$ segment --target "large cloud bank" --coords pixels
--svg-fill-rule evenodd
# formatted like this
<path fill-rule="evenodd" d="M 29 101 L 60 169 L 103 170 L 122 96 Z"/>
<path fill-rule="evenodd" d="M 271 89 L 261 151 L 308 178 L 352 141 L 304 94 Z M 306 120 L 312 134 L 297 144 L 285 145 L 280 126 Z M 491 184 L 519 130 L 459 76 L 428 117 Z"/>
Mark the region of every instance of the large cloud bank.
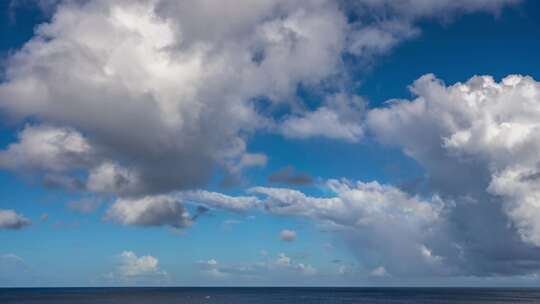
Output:
<path fill-rule="evenodd" d="M 227 174 L 237 176 L 247 167 L 265 165 L 265 155 L 248 152 L 247 139 L 256 130 L 274 131 L 293 138 L 325 137 L 355 142 L 362 137 L 363 101 L 344 88 L 343 83 L 348 77 L 342 55 L 349 54 L 365 60 L 390 49 L 393 45 L 418 33 L 413 23 L 420 18 L 450 16 L 473 11 L 493 12 L 514 1 L 492 1 L 442 2 L 435 5 L 425 1 L 389 2 L 358 1 L 355 5 L 326 0 L 304 1 L 205 1 L 185 2 L 162 0 L 113 1 L 94 0 L 90 1 L 51 1 L 54 13 L 50 21 L 37 27 L 35 36 L 8 59 L 4 79 L 0 86 L 0 108 L 14 123 L 31 119 L 34 123 L 23 128 L 17 142 L 2 153 L 0 165 L 5 168 L 30 172 L 38 171 L 50 184 L 115 195 L 140 195 L 201 187 L 220 169 Z M 296 94 L 298 87 L 315 88 L 322 84 L 335 93 L 321 93 L 319 106 L 312 110 Z M 409 7 L 418 7 L 419 12 L 413 14 Z"/>
<path fill-rule="evenodd" d="M 357 57 L 361 68 L 402 41 L 421 34 L 414 23 L 423 18 L 449 19 L 463 13 L 485 11 L 494 13 L 513 1 L 370 1 L 252 1 L 92 0 L 51 2 L 55 7 L 50 22 L 39 26 L 34 37 L 8 59 L 0 88 L 0 111 L 19 128 L 17 141 L 0 151 L 0 167 L 35 177 L 49 186 L 116 197 L 105 218 L 125 225 L 189 227 L 198 214 L 190 215 L 184 203 L 200 204 L 200 213 L 211 207 L 239 212 L 259 207 L 272 214 L 308 217 L 346 237 L 367 272 L 378 276 L 471 274 L 480 275 L 529 273 L 539 268 L 540 227 L 538 223 L 540 190 L 539 83 L 528 77 L 510 76 L 498 83 L 489 77 L 477 77 L 448 87 L 432 75 L 423 76 L 411 86 L 417 99 L 392 101 L 386 108 L 366 110 L 364 102 L 348 85 L 352 79 L 343 57 Z M 255 132 L 274 132 L 297 141 L 316 136 L 355 143 L 370 133 L 383 143 L 397 146 L 427 169 L 430 193 L 408 193 L 387 184 L 329 180 L 323 186 L 333 195 L 315 198 L 293 189 L 254 187 L 243 196 L 232 196 L 201 190 L 217 172 L 234 180 L 248 167 L 264 166 L 269 156 L 249 150 L 249 137 Z M 126 265 L 149 265 L 149 271 L 157 271 L 157 262 L 125 253 Z M 299 88 L 315 91 L 319 101 L 313 106 L 297 94 Z M 21 227 L 30 223 L 21 218 L 9 226 Z"/>
<path fill-rule="evenodd" d="M 538 257 L 540 241 L 539 208 L 538 202 L 539 192 L 538 165 L 540 161 L 540 84 L 531 78 L 517 75 L 507 76 L 499 82 L 488 76 L 473 77 L 466 82 L 447 86 L 433 75 L 424 75 L 411 86 L 412 92 L 418 96 L 414 101 L 398 100 L 392 102 L 389 107 L 370 111 L 367 122 L 370 129 L 381 142 L 401 147 L 406 154 L 419 162 L 426 170 L 431 190 L 456 203 L 450 210 L 448 230 L 452 244 L 460 250 L 454 263 L 468 263 L 479 273 L 508 273 L 535 271 L 540 266 Z M 448 249 L 441 249 L 446 254 Z"/>
<path fill-rule="evenodd" d="M 537 273 L 540 266 L 540 252 L 538 216 L 540 145 L 540 83 L 527 76 L 511 75 L 497 82 L 490 76 L 476 76 L 465 82 L 448 86 L 432 75 L 424 75 L 411 86 L 411 91 L 419 97 L 413 100 L 392 100 L 387 107 L 370 110 L 367 115 L 366 127 L 380 142 L 402 148 L 405 154 L 416 160 L 425 168 L 428 188 L 419 193 L 408 193 L 389 185 L 341 180 L 329 180 L 322 185 L 325 196 L 310 196 L 295 189 L 256 187 L 247 190 L 247 196 L 231 197 L 216 194 L 192 195 L 190 200 L 211 203 L 215 208 L 222 201 L 234 205 L 242 201 L 258 201 L 251 206 L 258 206 L 271 214 L 311 218 L 321 226 L 342 236 L 348 243 L 366 272 L 384 268 L 384 274 L 392 277 L 528 275 Z"/>

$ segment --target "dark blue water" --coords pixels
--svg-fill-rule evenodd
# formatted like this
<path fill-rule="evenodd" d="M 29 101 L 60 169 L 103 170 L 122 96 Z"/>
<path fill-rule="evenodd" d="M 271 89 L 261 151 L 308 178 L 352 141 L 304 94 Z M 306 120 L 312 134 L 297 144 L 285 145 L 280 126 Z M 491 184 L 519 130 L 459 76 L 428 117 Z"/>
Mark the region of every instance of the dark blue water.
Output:
<path fill-rule="evenodd" d="M 32 303 L 47 304 L 90 303 L 171 304 L 179 303 L 226 304 L 312 304 L 327 303 L 331 304 L 360 303 L 488 303 L 540 303 L 540 289 L 508 289 L 476 288 L 29 288 L 27 289 L 0 289 L 0 303 L 5 304 L 15 303 L 19 304 Z"/>

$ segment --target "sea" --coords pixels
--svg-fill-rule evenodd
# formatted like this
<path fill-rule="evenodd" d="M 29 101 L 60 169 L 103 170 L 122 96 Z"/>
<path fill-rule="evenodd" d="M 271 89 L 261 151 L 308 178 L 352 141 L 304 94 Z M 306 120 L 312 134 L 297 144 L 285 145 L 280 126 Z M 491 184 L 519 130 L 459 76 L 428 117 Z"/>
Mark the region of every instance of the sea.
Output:
<path fill-rule="evenodd" d="M 327 304 L 364 303 L 463 303 L 540 303 L 540 288 L 401 288 L 266 288 L 167 288 L 6 288 L 0 289 L 0 304 L 16 304 L 92 304 L 96 303 L 105 304 L 174 304 L 178 303 L 187 304 L 295 304 Z"/>

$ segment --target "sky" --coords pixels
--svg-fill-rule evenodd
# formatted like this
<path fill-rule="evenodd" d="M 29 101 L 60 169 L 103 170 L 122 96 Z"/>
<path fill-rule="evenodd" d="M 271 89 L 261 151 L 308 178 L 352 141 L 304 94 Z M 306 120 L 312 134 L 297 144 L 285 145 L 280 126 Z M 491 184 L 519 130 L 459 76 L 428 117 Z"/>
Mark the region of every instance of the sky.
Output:
<path fill-rule="evenodd" d="M 7 0 L 0 3 L 0 286 L 537 286 L 540 282 L 540 74 L 540 3 L 530 0 L 424 0 L 284 1 L 204 0 L 195 2 L 166 0 Z"/>

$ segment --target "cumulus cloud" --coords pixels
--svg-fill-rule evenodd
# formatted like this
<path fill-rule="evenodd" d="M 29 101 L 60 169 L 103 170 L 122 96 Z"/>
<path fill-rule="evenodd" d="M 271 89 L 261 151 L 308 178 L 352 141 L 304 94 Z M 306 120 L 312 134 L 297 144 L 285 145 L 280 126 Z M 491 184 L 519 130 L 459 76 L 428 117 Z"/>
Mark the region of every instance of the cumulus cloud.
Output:
<path fill-rule="evenodd" d="M 111 164 L 90 174 L 101 178 L 89 184 L 91 191 L 113 191 L 117 177 L 137 180 L 130 192 L 148 193 L 190 188 L 204 185 L 216 167 L 234 171 L 247 166 L 264 164 L 265 157 L 236 148 L 243 145 L 245 134 L 265 126 L 265 119 L 256 112 L 255 96 L 268 96 L 272 101 L 279 102 L 291 97 L 300 82 L 315 83 L 335 73 L 339 63 L 346 23 L 344 16 L 337 6 L 323 1 L 312 4 L 288 4 L 273 1 L 228 13 L 232 18 L 216 18 L 232 24 L 215 27 L 215 22 L 205 22 L 204 31 L 196 24 L 223 12 L 221 2 L 193 5 L 188 11 L 175 1 L 127 1 L 115 2 L 96 0 L 59 6 L 51 22 L 40 26 L 34 38 L 8 60 L 6 79 L 0 86 L 1 108 L 15 119 L 32 117 L 84 133 L 91 143 L 91 149 L 100 151 L 99 163 L 109 162 L 126 170 L 113 170 Z M 254 54 L 262 54 L 261 60 L 253 60 Z M 223 28 L 230 28 L 230 32 L 221 32 Z"/>
<path fill-rule="evenodd" d="M 110 162 L 105 162 L 93 168 L 89 172 L 86 184 L 86 189 L 96 193 L 115 193 L 120 194 L 133 193 L 137 193 L 140 185 L 139 177 L 136 172 L 134 172 L 117 164 Z"/>
<path fill-rule="evenodd" d="M 256 197 L 250 196 L 231 196 L 215 192 L 203 190 L 197 190 L 195 191 L 190 191 L 180 192 L 175 195 L 180 198 L 194 203 L 203 205 L 209 208 L 222 209 L 237 212 L 247 211 L 249 209 L 258 207 L 259 201 Z"/>
<path fill-rule="evenodd" d="M 291 242 L 295 240 L 296 240 L 296 232 L 293 230 L 285 229 L 280 232 L 280 239 L 287 242 Z"/>
<path fill-rule="evenodd" d="M 315 220 L 323 228 L 336 232 L 348 241 L 353 251 L 364 264 L 366 275 L 374 268 L 382 264 L 393 273 L 402 275 L 411 273 L 420 274 L 442 273 L 445 271 L 438 255 L 433 252 L 430 246 L 436 230 L 445 223 L 444 214 L 445 205 L 437 195 L 427 199 L 405 193 L 397 188 L 375 182 L 366 183 L 343 180 L 328 180 L 323 187 L 332 195 L 318 197 L 306 195 L 300 191 L 284 188 L 255 187 L 248 190 L 249 196 L 232 196 L 206 191 L 188 191 L 174 195 L 195 204 L 202 204 L 212 208 L 227 209 L 233 211 L 243 211 L 253 208 L 261 208 L 267 212 L 280 215 L 306 217 Z M 283 254 L 270 263 L 274 267 L 282 267 L 301 273 L 309 274 L 317 271 L 301 263 L 292 263 L 291 258 Z M 296 238 L 296 232 L 291 230 L 283 230 L 279 236 L 284 240 L 290 241 Z M 233 270 L 227 270 L 222 267 L 215 267 L 210 270 L 216 276 L 221 276 Z M 255 266 L 246 268 L 250 274 Z M 408 263 L 402 263 L 403 259 L 407 259 Z"/>
<path fill-rule="evenodd" d="M 329 180 L 326 184 L 327 189 L 334 192 L 336 196 L 326 197 L 310 197 L 299 191 L 285 188 L 254 187 L 248 191 L 252 193 L 265 196 L 263 200 L 268 210 L 275 213 L 300 215 L 323 220 L 331 224 L 342 226 L 351 226 L 367 224 L 377 224 L 378 221 L 387 222 L 392 220 L 407 221 L 412 225 L 432 222 L 438 218 L 442 202 L 435 196 L 432 201 L 425 201 L 415 196 L 410 196 L 394 187 L 373 182 L 367 183 L 358 182 L 354 183 L 346 180 Z"/>
<path fill-rule="evenodd" d="M 18 230 L 26 227 L 30 225 L 31 221 L 22 215 L 18 214 L 14 210 L 10 210 L 0 209 L 0 229 L 5 229 Z"/>
<path fill-rule="evenodd" d="M 169 277 L 166 271 L 162 270 L 159 266 L 159 260 L 153 256 L 149 255 L 141 256 L 137 256 L 133 251 L 123 251 L 118 257 L 118 263 L 115 270 L 109 273 L 105 276 L 111 282 L 123 284 L 147 284 L 162 283 L 168 281 Z"/>
<path fill-rule="evenodd" d="M 169 226 L 180 229 L 189 227 L 197 218 L 211 209 L 224 210 L 241 214 L 260 206 L 260 201 L 257 197 L 251 196 L 231 196 L 220 193 L 203 190 L 195 190 L 191 191 L 182 191 L 164 195 L 151 195 L 140 197 L 132 197 L 118 198 L 108 209 L 104 218 L 125 225 L 152 226 Z M 86 207 L 84 203 L 76 202 L 72 202 L 69 207 L 76 208 L 82 208 Z M 192 215 L 184 205 L 188 204 L 194 207 L 194 211 Z"/>
<path fill-rule="evenodd" d="M 349 92 L 322 94 L 315 107 L 308 107 L 296 94 L 298 86 L 311 88 L 323 83 L 333 87 L 330 91 L 340 92 L 342 79 L 346 79 L 347 69 L 342 60 L 344 53 L 360 57 L 383 53 L 414 33 L 414 24 L 419 18 L 476 11 L 494 11 L 513 1 L 444 1 L 435 5 L 424 1 L 390 2 L 359 1 L 355 5 L 327 0 L 305 1 L 264 0 L 255 4 L 239 0 L 183 2 L 167 0 L 115 1 L 92 0 L 86 1 L 36 1 L 55 6 L 51 21 L 37 27 L 33 38 L 6 60 L 4 81 L 0 85 L 0 109 L 12 120 L 22 122 L 31 117 L 43 125 L 25 127 L 16 142 L 2 152 L 0 166 L 18 171 L 41 170 L 50 184 L 71 189 L 122 195 L 146 195 L 204 186 L 218 169 L 235 178 L 247 167 L 265 165 L 266 155 L 250 152 L 246 143 L 252 133 L 263 129 L 276 130 L 290 138 L 324 137 L 354 142 L 362 137 L 363 102 Z M 285 108 L 285 116 L 276 115 Z"/>
<path fill-rule="evenodd" d="M 82 167 L 90 160 L 90 156 L 92 152 L 90 146 L 80 133 L 70 128 L 59 128 L 45 125 L 37 126 L 27 125 L 18 135 L 19 142 L 11 144 L 4 150 L 0 152 L 0 166 L 7 169 L 16 170 L 43 170 L 55 172 L 59 172 Z"/>
<path fill-rule="evenodd" d="M 176 228 L 182 228 L 189 227 L 192 223 L 192 218 L 181 202 L 175 198 L 163 195 L 157 196 L 149 196 L 133 199 L 126 198 L 117 200 L 108 210 L 106 214 L 106 218 L 112 221 L 125 225 L 154 226 L 162 226 L 167 225 Z"/>
<path fill-rule="evenodd" d="M 498 82 L 490 76 L 476 76 L 465 82 L 447 86 L 433 75 L 426 75 L 415 81 L 410 90 L 419 97 L 411 101 L 399 100 L 391 102 L 387 108 L 373 110 L 367 115 L 369 128 L 381 142 L 401 147 L 406 154 L 419 162 L 426 169 L 432 190 L 457 203 L 449 215 L 448 235 L 455 248 L 439 248 L 439 254 L 451 256 L 456 255 L 455 262 L 468 261 L 462 267 L 479 274 L 531 272 L 539 268 L 540 226 L 538 222 L 539 209 L 537 203 L 539 185 L 537 177 L 540 151 L 540 84 L 530 77 L 511 74 Z"/>
<path fill-rule="evenodd" d="M 473 259 L 476 274 L 510 273 L 540 267 L 536 246 L 540 244 L 537 215 L 537 118 L 538 85 L 530 78 L 512 75 L 498 84 L 489 77 L 477 77 L 464 84 L 448 87 L 432 76 L 424 76 L 411 87 L 418 98 L 413 101 L 395 101 L 386 108 L 366 112 L 364 102 L 347 87 L 349 68 L 343 61 L 344 55 L 353 56 L 361 62 L 390 51 L 399 42 L 421 34 L 415 23 L 425 18 L 451 18 L 468 12 L 496 12 L 515 0 L 435 1 L 412 0 L 400 1 L 301 1 L 269 0 L 253 2 L 239 0 L 182 2 L 170 0 L 110 1 L 62 1 L 49 22 L 36 27 L 35 36 L 7 59 L 0 88 L 0 110 L 14 123 L 34 122 L 21 128 L 17 140 L 0 152 L 0 167 L 26 174 L 37 174 L 47 186 L 119 196 L 106 213 L 106 218 L 124 225 L 189 227 L 193 220 L 183 202 L 240 212 L 260 206 L 275 214 L 308 217 L 342 234 L 369 270 L 383 265 L 391 274 L 434 272 L 442 262 L 466 268 Z M 310 196 L 292 189 L 259 187 L 250 189 L 251 196 L 232 196 L 200 190 L 219 171 L 235 179 L 247 168 L 266 165 L 267 155 L 250 151 L 248 141 L 254 132 L 269 131 L 294 139 L 320 137 L 355 142 L 365 136 L 366 128 L 382 142 L 398 146 L 425 167 L 436 193 L 456 204 L 445 203 L 437 194 L 426 198 L 383 184 L 330 180 L 326 184 L 329 196 Z M 298 89 L 320 88 L 314 105 L 297 95 Z M 437 243 L 430 236 L 441 232 Z M 293 174 L 283 180 L 298 181 Z M 14 226 L 25 226 L 23 217 Z M 309 269 L 306 265 L 296 264 L 297 269 Z"/>
<path fill-rule="evenodd" d="M 281 124 L 281 131 L 286 137 L 295 138 L 326 137 L 352 142 L 356 142 L 363 136 L 362 118 L 364 105 L 364 101 L 358 96 L 348 97 L 343 94 L 337 94 L 326 99 L 324 105 L 313 111 L 310 111 L 301 115 L 294 115 L 287 118 Z"/>
<path fill-rule="evenodd" d="M 154 257 L 149 255 L 145 256 L 138 257 L 134 252 L 130 251 L 123 251 L 120 256 L 120 264 L 118 269 L 120 274 L 127 277 L 137 276 L 152 275 L 156 274 L 160 275 L 167 274 L 159 269 L 159 261 Z"/>
<path fill-rule="evenodd" d="M 302 279 L 317 273 L 317 269 L 310 264 L 302 263 L 295 261 L 284 253 L 279 253 L 277 257 L 268 259 L 263 261 L 251 262 L 253 263 L 246 262 L 238 264 L 222 265 L 216 259 L 202 260 L 196 263 L 202 273 L 215 279 L 240 280 L 245 279 L 253 281 L 264 281 L 271 277 L 291 280 Z"/>
<path fill-rule="evenodd" d="M 18 142 L 10 144 L 6 149 L 0 152 L 0 167 L 19 172 L 41 175 L 45 186 L 61 188 L 71 190 L 84 190 L 99 193 L 131 194 L 140 191 L 139 180 L 135 173 L 109 160 L 103 159 L 102 154 L 94 148 L 82 134 L 70 128 L 47 125 L 26 125 L 18 135 Z M 76 173 L 82 169 L 88 169 L 86 180 L 82 180 Z"/>
<path fill-rule="evenodd" d="M 437 196 L 427 199 L 409 195 L 394 187 L 373 182 L 367 183 L 358 182 L 354 183 L 346 180 L 330 180 L 326 183 L 326 187 L 333 195 L 326 197 L 317 197 L 307 196 L 299 191 L 290 189 L 257 187 L 250 189 L 251 193 L 261 195 L 268 211 L 276 214 L 308 217 L 314 219 L 323 227 L 341 234 L 350 245 L 351 249 L 367 267 L 383 263 L 395 273 L 404 274 L 421 274 L 441 272 L 445 270 L 426 262 L 421 250 L 422 245 L 429 246 L 433 229 L 444 222 L 443 213 L 444 203 Z M 407 265 L 402 263 L 402 259 L 408 259 Z"/>
<path fill-rule="evenodd" d="M 366 269 L 371 269 L 383 264 L 395 274 L 424 274 L 441 273 L 445 271 L 440 263 L 432 263 L 430 258 L 426 256 L 426 249 L 431 253 L 431 243 L 435 230 L 444 223 L 444 202 L 437 196 L 424 199 L 418 196 L 408 194 L 394 187 L 373 182 L 367 183 L 344 180 L 328 180 L 323 187 L 329 195 L 321 196 L 309 196 L 297 190 L 282 188 L 256 187 L 247 190 L 253 196 L 241 197 L 259 201 L 257 205 L 267 212 L 278 215 L 306 217 L 314 220 L 323 228 L 337 233 L 347 241 Z M 285 266 L 291 263 L 291 259 L 285 255 L 280 255 L 274 264 Z M 297 234 L 293 231 L 285 230 L 281 234 L 283 239 L 291 240 Z M 306 267 L 305 272 L 313 272 Z M 299 269 L 305 266 L 295 265 Z M 402 263 L 405 258 L 409 263 Z"/>

